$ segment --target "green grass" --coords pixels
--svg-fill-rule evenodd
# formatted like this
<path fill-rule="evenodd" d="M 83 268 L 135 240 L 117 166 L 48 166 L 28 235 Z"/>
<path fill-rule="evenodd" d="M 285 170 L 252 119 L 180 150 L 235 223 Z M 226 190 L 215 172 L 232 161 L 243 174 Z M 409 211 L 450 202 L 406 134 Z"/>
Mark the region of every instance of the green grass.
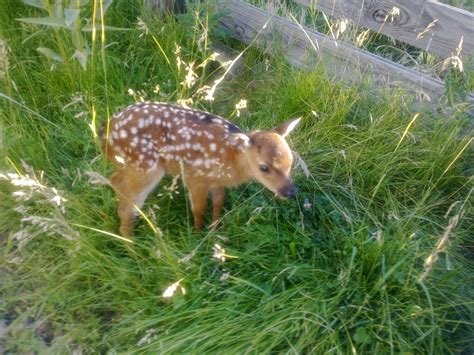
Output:
<path fill-rule="evenodd" d="M 321 67 L 307 73 L 290 68 L 279 56 L 270 58 L 250 48 L 243 57 L 244 69 L 232 80 L 223 80 L 212 103 L 197 99 L 193 105 L 224 116 L 246 129 L 270 128 L 287 119 L 302 116 L 301 126 L 291 135 L 291 145 L 309 167 L 309 176 L 295 168 L 294 176 L 300 191 L 295 201 L 280 201 L 255 182 L 229 191 L 220 230 L 195 233 L 185 190 L 180 183 L 175 191 L 163 189 L 172 182 L 167 177 L 144 207 L 144 213 L 163 233 L 158 236 L 144 219 L 138 221 L 133 245 L 103 233 L 118 230 L 115 196 L 109 187 L 89 183 L 88 170 L 108 175 L 112 170 L 102 157 L 90 127 L 95 109 L 97 124 L 107 121 L 107 116 L 135 101 L 127 89 L 144 90 L 150 99 L 174 102 L 195 94 L 198 87 L 210 84 L 224 72 L 214 63 L 208 65 L 191 90 L 179 85 L 186 73 L 176 67 L 175 43 L 181 46 L 181 60 L 200 63 L 212 52 L 199 41 L 206 25 L 206 7 L 200 10 L 201 25 L 193 12 L 173 18 L 157 19 L 129 1 L 115 1 L 106 15 L 106 24 L 133 29 L 125 32 L 107 32 L 105 43 L 96 38 L 86 71 L 74 59 L 57 65 L 36 51 L 37 47 L 73 49 L 69 32 L 18 23 L 15 18 L 40 16 L 41 11 L 7 0 L 0 7 L 0 37 L 8 43 L 8 64 L 1 87 L 2 172 L 36 175 L 43 182 L 26 202 L 11 193 L 20 190 L 29 194 L 31 190 L 0 179 L 0 326 L 7 326 L 0 348 L 8 352 L 88 352 L 199 353 L 207 352 L 358 353 L 472 353 L 473 316 L 472 211 L 472 148 L 469 133 L 469 118 L 462 104 L 449 109 L 451 114 L 420 112 L 416 119 L 404 92 L 376 90 L 368 86 L 344 88 L 327 77 Z M 446 230 L 450 236 L 427 278 L 418 283 L 425 262 Z M 209 16 L 208 44 L 222 42 L 223 34 L 215 27 L 215 16 Z M 185 290 L 168 299 L 161 297 L 167 287 L 180 279 Z M 211 256 L 216 242 L 234 257 L 221 262 Z M 233 107 L 241 98 L 248 99 L 248 108 L 238 118 Z M 64 211 L 51 200 L 56 196 L 53 187 L 65 198 Z M 144 18 L 150 33 L 137 29 L 136 17 Z M 75 95 L 83 100 L 68 107 Z M 152 92 L 159 83 L 160 93 Z"/>

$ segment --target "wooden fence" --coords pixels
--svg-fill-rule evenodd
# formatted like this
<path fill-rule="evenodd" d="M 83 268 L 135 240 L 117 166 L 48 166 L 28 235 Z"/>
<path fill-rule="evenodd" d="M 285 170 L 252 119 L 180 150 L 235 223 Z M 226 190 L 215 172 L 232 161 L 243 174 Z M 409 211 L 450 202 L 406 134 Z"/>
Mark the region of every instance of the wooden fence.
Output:
<path fill-rule="evenodd" d="M 298 4 L 308 7 L 314 7 L 330 16 L 341 19 L 348 19 L 353 23 L 372 30 L 392 37 L 426 51 L 447 58 L 456 52 L 456 48 L 462 39 L 463 43 L 463 50 L 460 55 L 471 54 L 474 49 L 474 13 L 431 0 L 365 0 L 293 0 Z"/>
<path fill-rule="evenodd" d="M 230 35 L 246 43 L 252 43 L 267 51 L 271 51 L 276 38 L 280 40 L 288 61 L 295 66 L 304 67 L 312 67 L 318 62 L 323 64 L 329 75 L 349 82 L 360 81 L 368 77 L 376 84 L 412 90 L 418 99 L 434 106 L 445 91 L 445 82 L 360 49 L 314 30 L 251 5 L 241 0 L 220 0 L 219 5 L 225 15 L 219 23 L 227 29 Z M 315 4 L 320 9 L 338 17 L 350 16 L 354 22 L 364 25 L 421 48 L 427 49 L 444 57 L 452 54 L 463 37 L 463 52 L 472 51 L 474 38 L 473 29 L 474 17 L 472 13 L 437 3 L 433 1 L 410 0 L 392 1 L 318 0 Z M 398 4 L 400 11 L 400 20 L 394 20 L 389 27 L 386 18 L 389 11 Z M 416 9 L 411 3 L 424 3 L 415 18 Z M 304 5 L 311 5 L 310 0 L 295 0 Z M 467 98 L 468 102 L 474 102 L 474 95 L 468 93 Z M 382 27 L 378 16 L 383 16 L 385 22 Z M 439 17 L 429 29 L 429 24 L 433 23 L 439 13 Z"/>

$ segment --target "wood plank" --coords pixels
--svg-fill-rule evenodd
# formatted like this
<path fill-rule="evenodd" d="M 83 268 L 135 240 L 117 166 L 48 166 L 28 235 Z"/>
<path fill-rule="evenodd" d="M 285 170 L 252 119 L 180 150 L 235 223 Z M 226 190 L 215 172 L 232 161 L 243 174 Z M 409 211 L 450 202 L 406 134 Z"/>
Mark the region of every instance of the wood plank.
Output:
<path fill-rule="evenodd" d="M 392 37 L 396 39 L 445 58 L 452 56 L 463 37 L 463 49 L 461 56 L 466 56 L 474 53 L 474 14 L 468 11 L 441 3 L 433 0 L 309 0 L 293 0 L 297 3 L 307 7 L 314 6 L 327 15 L 341 19 L 346 18 L 359 25 Z M 399 10 L 399 14 L 387 16 L 395 6 Z M 424 32 L 429 26 L 433 26 L 420 37 L 419 34 Z"/>
<path fill-rule="evenodd" d="M 312 68 L 318 62 L 322 64 L 330 76 L 352 83 L 363 81 L 369 76 L 373 83 L 388 87 L 402 87 L 415 93 L 420 100 L 435 106 L 440 97 L 444 94 L 445 87 L 443 82 L 380 57 L 362 50 L 346 43 L 336 41 L 329 37 L 314 30 L 299 25 L 286 19 L 269 13 L 261 9 L 240 0 L 224 0 L 217 2 L 225 15 L 220 21 L 220 25 L 226 29 L 231 36 L 247 43 L 253 43 L 266 51 L 273 52 L 272 46 L 276 43 L 282 44 L 287 60 L 293 65 L 300 67 Z M 468 101 L 474 101 L 474 95 L 468 95 Z"/>

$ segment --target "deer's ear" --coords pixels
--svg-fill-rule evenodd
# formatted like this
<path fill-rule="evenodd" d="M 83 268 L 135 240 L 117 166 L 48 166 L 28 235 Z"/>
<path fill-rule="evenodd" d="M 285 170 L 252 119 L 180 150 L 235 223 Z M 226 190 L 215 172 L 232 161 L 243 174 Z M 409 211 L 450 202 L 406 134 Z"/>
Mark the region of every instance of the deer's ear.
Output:
<path fill-rule="evenodd" d="M 298 118 L 296 119 L 290 120 L 282 124 L 275 128 L 274 129 L 275 131 L 283 137 L 285 137 L 289 134 L 290 134 L 293 129 L 297 126 L 301 119 L 302 118 Z"/>
<path fill-rule="evenodd" d="M 243 133 L 233 133 L 228 135 L 230 136 L 228 137 L 230 145 L 234 147 L 244 151 L 250 147 L 252 143 L 251 138 L 247 135 Z"/>

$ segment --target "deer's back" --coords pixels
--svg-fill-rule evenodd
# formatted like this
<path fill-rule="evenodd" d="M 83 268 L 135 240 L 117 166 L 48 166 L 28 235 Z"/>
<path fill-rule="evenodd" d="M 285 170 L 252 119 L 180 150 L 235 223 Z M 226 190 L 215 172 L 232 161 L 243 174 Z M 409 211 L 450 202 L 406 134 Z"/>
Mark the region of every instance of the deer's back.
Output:
<path fill-rule="evenodd" d="M 179 173 L 181 163 L 195 174 L 207 175 L 210 171 L 225 174 L 232 150 L 227 139 L 230 133 L 240 132 L 239 128 L 230 122 L 218 116 L 208 113 L 164 103 L 142 102 L 130 106 L 111 117 L 109 128 L 104 127 L 101 132 L 103 148 L 110 160 L 117 166 L 133 166 L 146 171 L 155 167 L 160 163 L 169 173 Z"/>

